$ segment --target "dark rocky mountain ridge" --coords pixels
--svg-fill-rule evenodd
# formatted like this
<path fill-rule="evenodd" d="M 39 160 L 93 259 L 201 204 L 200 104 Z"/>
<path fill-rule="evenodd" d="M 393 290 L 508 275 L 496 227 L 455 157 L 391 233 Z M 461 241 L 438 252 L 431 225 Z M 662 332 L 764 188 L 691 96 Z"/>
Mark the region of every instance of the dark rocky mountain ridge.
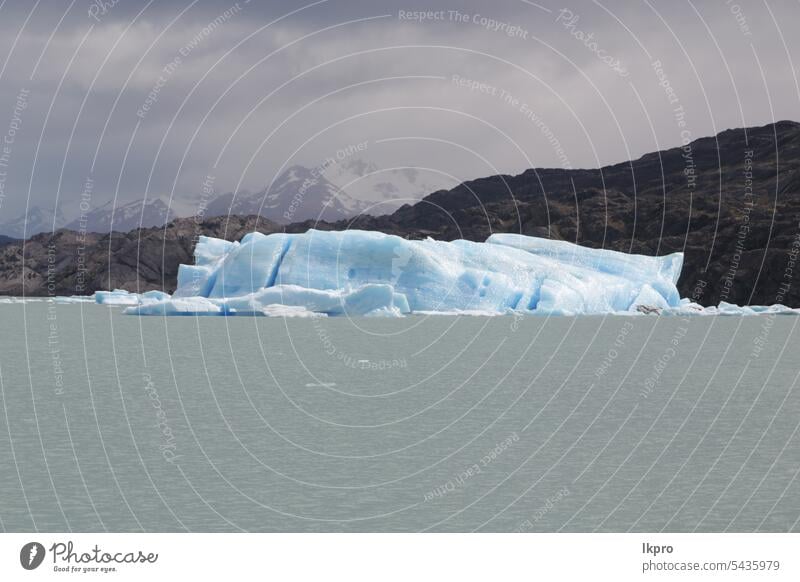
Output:
<path fill-rule="evenodd" d="M 416 204 L 403 206 L 391 215 L 326 222 L 305 221 L 284 226 L 257 216 L 226 216 L 176 219 L 164 227 L 136 229 L 126 233 L 85 234 L 64 229 L 0 246 L 0 293 L 9 295 L 88 294 L 95 290 L 120 287 L 135 291 L 155 289 L 174 290 L 178 264 L 191 262 L 194 243 L 200 234 L 235 240 L 248 232 L 303 232 L 309 228 L 328 229 L 358 228 L 381 231 L 410 238 L 468 239 L 482 241 L 493 232 L 516 232 L 571 241 L 586 246 L 647 254 L 685 253 L 686 259 L 679 286 L 681 293 L 707 305 L 723 300 L 743 304 L 781 303 L 800 307 L 800 266 L 794 266 L 800 251 L 800 123 L 784 121 L 762 127 L 726 130 L 716 136 L 698 139 L 683 147 L 647 154 L 637 159 L 596 169 L 530 169 L 516 176 L 492 176 L 463 183 L 451 190 L 434 192 Z"/>

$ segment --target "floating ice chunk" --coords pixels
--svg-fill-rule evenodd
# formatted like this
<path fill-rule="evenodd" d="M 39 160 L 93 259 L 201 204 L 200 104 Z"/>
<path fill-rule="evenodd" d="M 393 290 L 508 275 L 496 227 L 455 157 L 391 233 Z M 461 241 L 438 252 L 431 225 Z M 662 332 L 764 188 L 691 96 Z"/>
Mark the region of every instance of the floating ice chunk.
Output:
<path fill-rule="evenodd" d="M 391 286 L 372 284 L 353 289 L 337 290 L 323 290 L 306 288 L 292 285 L 280 285 L 261 289 L 257 292 L 230 298 L 180 297 L 169 298 L 159 301 L 148 301 L 125 310 L 127 314 L 150 315 L 277 315 L 281 308 L 287 309 L 281 316 L 292 315 L 297 316 L 301 310 L 327 315 L 349 315 L 353 316 L 376 315 L 398 316 L 408 312 L 406 299 L 395 292 Z"/>
<path fill-rule="evenodd" d="M 261 314 L 268 317 L 284 317 L 297 318 L 320 317 L 326 317 L 326 314 L 317 313 L 300 306 L 289 306 L 276 304 L 278 305 L 267 305 L 261 310 Z"/>
<path fill-rule="evenodd" d="M 74 296 L 57 296 L 53 298 L 53 302 L 60 304 L 85 303 L 96 303 L 96 299 L 94 295 L 86 296 L 72 295 Z"/>
<path fill-rule="evenodd" d="M 219 305 L 206 298 L 200 297 L 185 297 L 168 299 L 156 302 L 150 302 L 127 308 L 123 313 L 138 315 L 223 315 L 223 308 Z"/>
<path fill-rule="evenodd" d="M 718 313 L 721 315 L 752 315 L 756 313 L 754 310 L 749 307 L 745 306 L 740 306 L 722 301 L 718 306 Z"/>
<path fill-rule="evenodd" d="M 390 307 L 381 307 L 370 311 L 365 313 L 363 317 L 403 317 L 405 313 L 395 306 Z"/>
<path fill-rule="evenodd" d="M 716 314 L 716 307 L 710 308 L 691 301 L 687 299 L 682 299 L 680 303 L 677 307 L 671 307 L 661 311 L 661 315 L 673 316 L 671 315 L 680 316 L 701 316 L 710 314 L 708 310 L 710 309 L 714 309 Z"/>
<path fill-rule="evenodd" d="M 780 304 L 775 304 L 768 306 L 750 306 L 750 309 L 757 314 L 793 315 L 800 314 L 800 310 Z"/>
<path fill-rule="evenodd" d="M 776 304 L 768 306 L 761 306 L 757 305 L 749 306 L 739 306 L 733 305 L 726 308 L 731 314 L 735 314 L 738 310 L 744 315 L 757 315 L 761 314 L 774 315 L 795 315 L 800 314 L 800 310 L 779 304 Z M 722 304 L 720 304 L 720 312 L 721 310 Z"/>
<path fill-rule="evenodd" d="M 39 302 L 50 301 L 55 298 L 35 297 L 0 297 L 0 303 L 9 304 L 13 304 L 30 303 Z"/>
<path fill-rule="evenodd" d="M 224 305 L 238 314 L 261 311 L 265 306 L 278 304 L 286 306 L 304 307 L 312 311 L 332 315 L 349 315 L 354 316 L 363 315 L 382 308 L 400 310 L 404 305 L 403 298 L 398 297 L 397 306 L 395 302 L 396 295 L 390 285 L 367 284 L 352 290 L 343 289 L 324 290 L 301 287 L 294 285 L 279 285 L 263 289 L 241 297 L 224 299 Z"/>
<path fill-rule="evenodd" d="M 97 291 L 94 296 L 97 304 L 112 305 L 137 305 L 140 303 L 138 294 L 130 293 L 127 290 L 116 289 L 112 291 Z"/>
<path fill-rule="evenodd" d="M 153 290 L 141 294 L 133 293 L 119 289 L 112 291 L 97 291 L 93 296 L 95 302 L 99 304 L 121 306 L 130 306 L 151 303 L 165 300 L 170 298 L 170 295 L 161 291 Z"/>
<path fill-rule="evenodd" d="M 507 315 L 514 313 L 511 309 L 503 312 L 472 310 L 451 310 L 449 311 L 418 311 L 414 312 L 414 315 L 435 316 L 454 316 L 477 317 L 493 317 Z"/>

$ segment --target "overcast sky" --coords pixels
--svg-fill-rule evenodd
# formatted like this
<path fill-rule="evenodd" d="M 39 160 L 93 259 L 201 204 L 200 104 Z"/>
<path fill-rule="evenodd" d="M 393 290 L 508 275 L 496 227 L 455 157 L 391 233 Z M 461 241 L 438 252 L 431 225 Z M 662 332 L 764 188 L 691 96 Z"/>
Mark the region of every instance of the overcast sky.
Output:
<path fill-rule="evenodd" d="M 429 182 L 451 187 L 461 181 L 497 173 L 517 174 L 530 167 L 593 167 L 625 160 L 734 127 L 762 125 L 781 119 L 800 119 L 800 94 L 794 60 L 800 61 L 800 3 L 796 0 L 757 2 L 650 0 L 639 2 L 532 2 L 521 0 L 478 2 L 321 0 L 307 5 L 301 2 L 77 0 L 7 0 L 0 7 L 0 134 L 5 142 L 0 163 L 0 222 L 22 212 L 28 203 L 52 207 L 57 196 L 67 216 L 75 216 L 87 180 L 92 179 L 92 203 L 171 194 L 183 201 L 197 199 L 209 175 L 218 191 L 264 188 L 289 164 L 315 166 L 359 143 L 357 156 L 384 168 L 418 166 Z"/>

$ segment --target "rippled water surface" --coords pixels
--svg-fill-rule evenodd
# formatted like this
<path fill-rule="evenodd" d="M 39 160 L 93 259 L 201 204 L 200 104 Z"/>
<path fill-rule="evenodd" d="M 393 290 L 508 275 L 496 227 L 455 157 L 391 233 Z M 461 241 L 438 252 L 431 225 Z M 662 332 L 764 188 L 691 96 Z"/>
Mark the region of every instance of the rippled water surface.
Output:
<path fill-rule="evenodd" d="M 0 426 L 0 524 L 5 530 L 216 531 L 596 531 L 783 531 L 800 529 L 800 391 L 798 387 L 798 317 L 671 318 L 643 317 L 528 318 L 412 317 L 401 319 L 136 318 L 99 305 L 0 304 L 0 376 L 2 383 Z"/>

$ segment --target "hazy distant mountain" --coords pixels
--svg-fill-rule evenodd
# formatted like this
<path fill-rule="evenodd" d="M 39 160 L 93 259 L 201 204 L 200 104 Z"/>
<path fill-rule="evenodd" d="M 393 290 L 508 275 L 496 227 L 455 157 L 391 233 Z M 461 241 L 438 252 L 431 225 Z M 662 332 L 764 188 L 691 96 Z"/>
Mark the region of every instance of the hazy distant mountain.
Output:
<path fill-rule="evenodd" d="M 203 216 L 208 217 L 235 215 L 258 215 L 281 224 L 310 220 L 331 222 L 352 218 L 366 212 L 373 215 L 390 214 L 403 205 L 420 199 L 442 186 L 422 179 L 418 171 L 410 168 L 382 171 L 373 163 L 355 157 L 341 162 L 328 164 L 315 170 L 299 165 L 290 166 L 272 185 L 258 192 L 243 191 L 218 195 L 207 202 Z M 55 229 L 64 227 L 77 231 L 83 229 L 89 232 L 105 233 L 113 231 L 126 232 L 136 228 L 161 226 L 178 217 L 187 217 L 196 213 L 196 205 L 190 199 L 175 199 L 170 201 L 163 197 L 149 197 L 145 203 L 142 199 L 123 203 L 110 201 L 71 221 L 65 219 L 59 207 L 55 222 Z M 27 213 L 0 224 L 0 234 L 17 239 L 52 231 L 54 227 L 54 214 L 34 205 Z"/>
<path fill-rule="evenodd" d="M 215 198 L 208 204 L 204 216 L 209 217 L 235 215 L 258 215 L 281 224 L 309 220 L 335 221 L 354 217 L 365 212 L 375 215 L 390 214 L 402 205 L 418 200 L 441 187 L 422 180 L 418 171 L 410 168 L 381 171 L 374 163 L 354 158 L 338 163 L 332 163 L 313 170 L 297 164 L 285 170 L 271 186 L 255 193 L 244 191 L 224 194 Z"/>
<path fill-rule="evenodd" d="M 316 220 L 335 221 L 357 215 L 367 206 L 330 182 L 322 175 L 302 166 L 296 165 L 289 168 L 269 187 L 261 191 L 253 193 L 245 191 L 223 194 L 210 201 L 204 213 L 206 217 L 237 215 L 258 215 L 279 223 L 287 223 L 306 220 Z"/>
<path fill-rule="evenodd" d="M 151 198 L 146 201 L 142 200 L 137 200 L 123 204 L 115 204 L 111 201 L 95 209 L 91 210 L 83 217 L 77 218 L 68 224 L 67 228 L 74 230 L 84 229 L 89 232 L 106 233 L 112 231 L 125 232 L 140 227 L 145 228 L 163 225 L 176 217 L 164 201 L 159 198 Z"/>
<path fill-rule="evenodd" d="M 326 179 L 369 208 L 368 213 L 373 215 L 390 214 L 405 204 L 412 204 L 433 192 L 449 186 L 445 182 L 434 180 L 414 168 L 402 168 L 387 170 L 379 168 L 375 163 L 358 158 L 350 158 L 339 163 L 329 165 L 323 173 Z"/>
<path fill-rule="evenodd" d="M 43 208 L 39 206 L 31 206 L 28 211 L 10 220 L 0 223 L 0 235 L 4 235 L 10 237 L 19 239 L 29 237 L 42 232 L 52 232 L 54 228 L 57 229 L 62 227 L 67 223 L 59 206 L 55 210 L 48 208 Z"/>

